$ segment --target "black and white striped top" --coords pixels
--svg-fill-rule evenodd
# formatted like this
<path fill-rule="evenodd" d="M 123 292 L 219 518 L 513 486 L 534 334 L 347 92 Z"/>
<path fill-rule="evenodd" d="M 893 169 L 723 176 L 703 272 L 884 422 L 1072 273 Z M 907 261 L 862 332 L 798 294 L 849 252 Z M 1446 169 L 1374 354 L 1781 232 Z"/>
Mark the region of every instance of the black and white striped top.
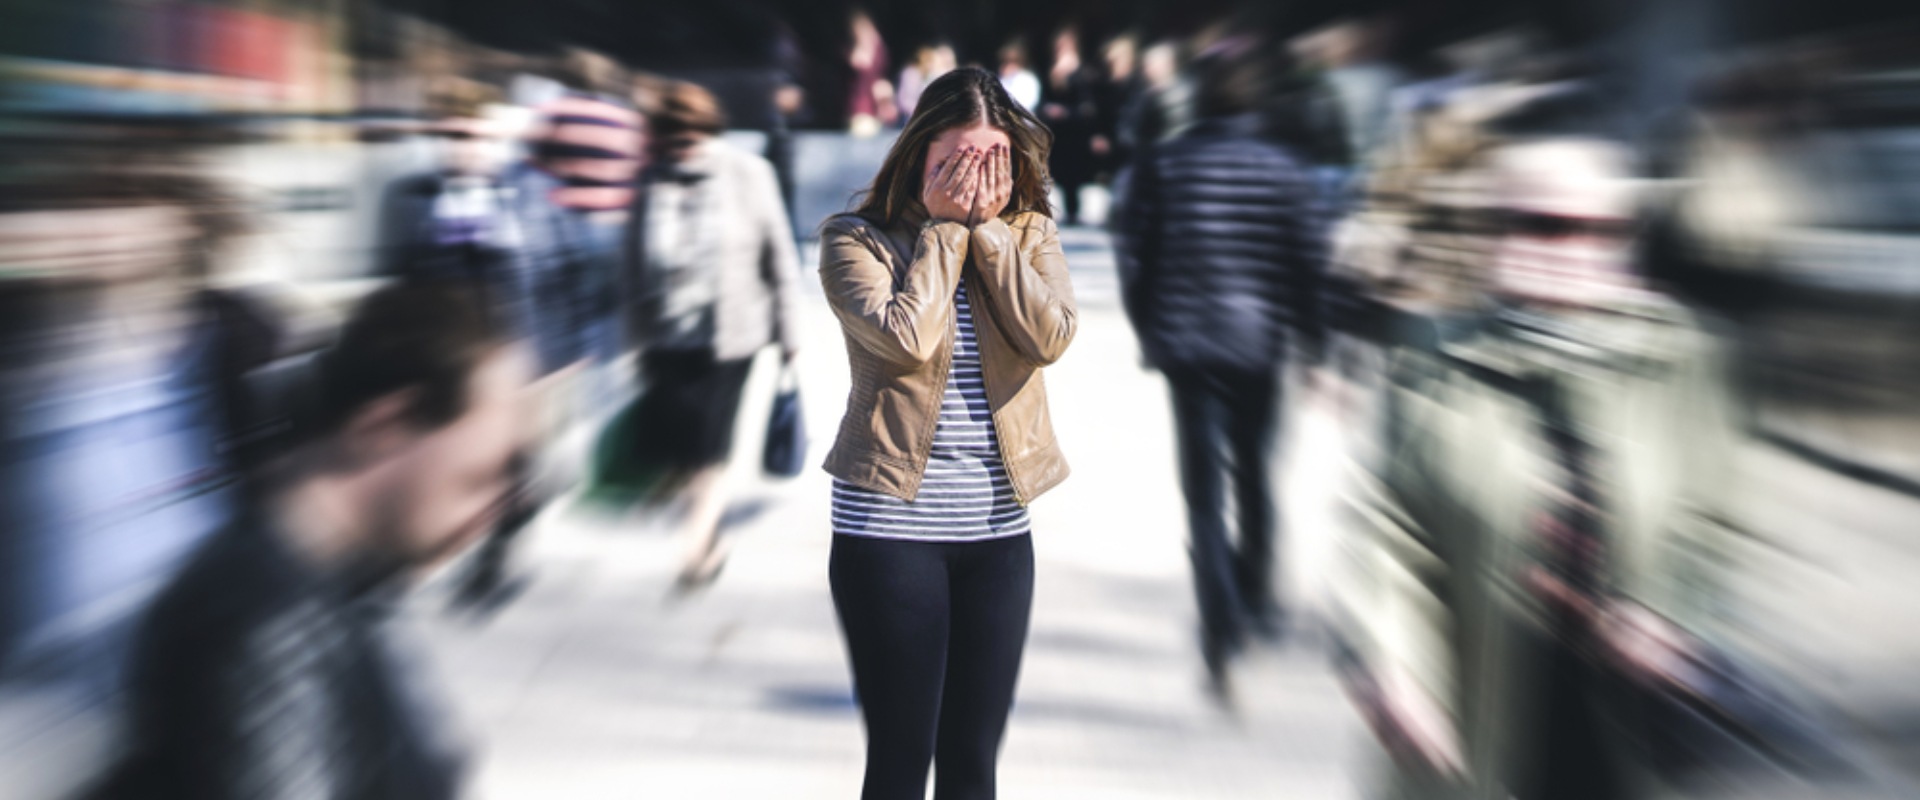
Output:
<path fill-rule="evenodd" d="M 992 539 L 1029 533 L 1030 522 L 1027 510 L 1018 502 L 1001 457 L 984 384 L 972 315 L 964 282 L 954 294 L 958 333 L 954 341 L 952 364 L 926 470 L 917 498 L 912 503 L 834 479 L 831 511 L 833 532 L 839 534 L 887 538 L 957 541 Z"/>

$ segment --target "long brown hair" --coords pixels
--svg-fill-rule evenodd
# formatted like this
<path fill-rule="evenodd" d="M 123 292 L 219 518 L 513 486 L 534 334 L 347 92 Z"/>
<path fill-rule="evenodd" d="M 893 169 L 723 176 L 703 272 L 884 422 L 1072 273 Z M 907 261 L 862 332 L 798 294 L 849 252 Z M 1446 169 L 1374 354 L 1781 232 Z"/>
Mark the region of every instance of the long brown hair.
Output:
<path fill-rule="evenodd" d="M 975 66 L 950 71 L 927 86 L 909 121 L 896 140 L 874 180 L 861 197 L 854 214 L 887 226 L 910 213 L 923 216 L 926 212 L 920 198 L 926 159 L 932 142 L 947 130 L 984 123 L 1007 134 L 1010 143 L 1013 186 L 1002 219 L 1028 210 L 1052 217 L 1048 194 L 1050 183 L 1047 162 L 1054 135 L 1036 116 L 1013 100 L 993 73 Z"/>

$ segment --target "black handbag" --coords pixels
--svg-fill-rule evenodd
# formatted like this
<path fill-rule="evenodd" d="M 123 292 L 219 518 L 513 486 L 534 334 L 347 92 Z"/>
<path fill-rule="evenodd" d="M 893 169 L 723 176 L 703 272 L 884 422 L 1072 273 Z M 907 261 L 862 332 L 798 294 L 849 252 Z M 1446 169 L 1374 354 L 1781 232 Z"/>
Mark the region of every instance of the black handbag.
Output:
<path fill-rule="evenodd" d="M 796 371 L 790 364 L 782 368 L 779 385 L 771 408 L 763 451 L 762 465 L 765 473 L 771 476 L 786 478 L 796 477 L 804 470 L 807 442 Z"/>

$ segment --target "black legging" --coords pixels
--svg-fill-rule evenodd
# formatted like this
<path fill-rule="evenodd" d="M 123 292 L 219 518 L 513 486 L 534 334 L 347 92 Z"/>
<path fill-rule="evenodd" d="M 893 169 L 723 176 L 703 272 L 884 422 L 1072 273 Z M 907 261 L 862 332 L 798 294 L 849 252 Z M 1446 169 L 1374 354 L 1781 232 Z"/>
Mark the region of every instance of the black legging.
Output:
<path fill-rule="evenodd" d="M 831 589 L 848 648 L 868 741 L 862 800 L 924 800 L 929 762 L 935 766 L 935 800 L 991 800 L 995 795 L 995 763 L 1013 698 L 1028 626 L 1033 586 L 1033 553 L 1028 535 L 962 543 L 923 542 L 835 535 L 830 562 Z"/>

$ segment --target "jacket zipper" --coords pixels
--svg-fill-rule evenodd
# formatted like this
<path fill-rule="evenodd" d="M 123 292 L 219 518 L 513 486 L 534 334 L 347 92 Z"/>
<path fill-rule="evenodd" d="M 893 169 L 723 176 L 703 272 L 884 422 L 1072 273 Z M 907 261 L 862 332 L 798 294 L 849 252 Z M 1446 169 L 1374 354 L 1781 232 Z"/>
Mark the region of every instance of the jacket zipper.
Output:
<path fill-rule="evenodd" d="M 938 389 L 933 395 L 933 404 L 923 440 L 923 448 L 916 456 L 916 479 L 912 490 L 916 501 L 930 460 L 931 451 L 943 407 L 945 390 L 950 380 L 954 347 L 957 341 L 957 319 L 950 314 L 948 338 L 943 342 L 941 367 L 938 371 Z"/>

